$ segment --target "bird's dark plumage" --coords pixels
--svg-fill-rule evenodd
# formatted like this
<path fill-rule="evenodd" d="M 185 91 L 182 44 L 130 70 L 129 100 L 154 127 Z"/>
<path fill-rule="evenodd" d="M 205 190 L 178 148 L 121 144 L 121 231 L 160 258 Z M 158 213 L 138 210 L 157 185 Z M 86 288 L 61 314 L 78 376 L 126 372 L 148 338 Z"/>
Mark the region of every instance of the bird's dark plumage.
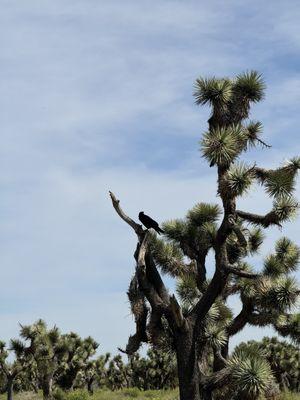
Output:
<path fill-rule="evenodd" d="M 139 214 L 139 219 L 146 228 L 148 229 L 152 228 L 153 229 L 159 234 L 164 232 L 159 226 L 159 224 L 154 220 L 143 212 L 141 211 Z"/>

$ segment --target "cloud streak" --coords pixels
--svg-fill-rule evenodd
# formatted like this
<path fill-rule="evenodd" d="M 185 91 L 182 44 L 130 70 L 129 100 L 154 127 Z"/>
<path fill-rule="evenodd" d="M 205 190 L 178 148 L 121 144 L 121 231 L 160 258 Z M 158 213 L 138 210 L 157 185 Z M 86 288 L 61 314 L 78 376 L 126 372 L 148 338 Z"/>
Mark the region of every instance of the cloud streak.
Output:
<path fill-rule="evenodd" d="M 299 4 L 291 0 L 289 8 L 279 2 L 270 5 L 259 2 L 218 1 L 206 2 L 155 1 L 150 4 L 145 1 L 113 2 L 54 0 L 19 2 L 12 0 L 3 2 L 0 18 L 1 37 L 6 39 L 0 57 L 2 67 L 0 109 L 2 139 L 0 148 L 1 218 L 1 255 L 2 278 L 6 283 L 1 291 L 1 337 L 7 339 L 17 334 L 17 322 L 29 323 L 40 316 L 66 330 L 72 329 L 84 335 L 93 334 L 101 343 L 101 351 L 113 351 L 126 342 L 128 333 L 133 327 L 125 294 L 134 265 L 132 256 L 136 238 L 112 211 L 107 190 L 114 190 L 130 215 L 135 216 L 141 208 L 160 220 L 182 216 L 197 201 L 218 201 L 215 192 L 216 177 L 201 158 L 197 149 L 201 134 L 206 128 L 209 110 L 195 107 L 192 96 L 194 79 L 200 75 L 234 75 L 246 69 L 258 69 L 264 74 L 268 87 L 266 100 L 254 108 L 253 118 L 261 119 L 265 126 L 265 138 L 274 145 L 270 151 L 253 150 L 247 159 L 273 166 L 300 151 L 297 136 L 300 77 L 294 63 L 299 61 L 297 50 Z M 241 206 L 258 211 L 268 210 L 270 203 L 261 192 L 252 192 L 249 199 L 241 202 Z M 267 253 L 279 232 L 273 229 L 262 253 Z M 298 224 L 289 226 L 284 232 L 297 240 Z"/>

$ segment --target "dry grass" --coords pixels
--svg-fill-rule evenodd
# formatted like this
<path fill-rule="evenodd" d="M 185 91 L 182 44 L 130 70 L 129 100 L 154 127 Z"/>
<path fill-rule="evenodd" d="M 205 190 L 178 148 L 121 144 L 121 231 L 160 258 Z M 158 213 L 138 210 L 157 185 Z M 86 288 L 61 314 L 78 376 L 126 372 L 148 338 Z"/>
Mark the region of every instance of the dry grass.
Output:
<path fill-rule="evenodd" d="M 134 388 L 115 392 L 113 392 L 106 390 L 100 390 L 95 392 L 94 396 L 88 398 L 92 400 L 128 400 L 132 399 L 141 400 L 179 400 L 178 391 L 152 391 L 142 392 Z M 42 395 L 33 393 L 23 393 L 21 394 L 17 394 L 14 396 L 14 400 L 42 400 Z M 300 394 L 283 393 L 280 400 L 300 400 Z M 85 396 L 82 397 L 78 392 L 76 396 L 69 396 L 74 400 L 80 400 L 81 398 L 85 398 Z M 6 400 L 6 395 L 0 395 L 0 400 Z"/>
<path fill-rule="evenodd" d="M 94 395 L 88 398 L 92 400 L 128 400 L 132 399 L 143 400 L 177 400 L 179 399 L 177 391 L 152 391 L 142 392 L 134 388 L 130 389 L 119 391 L 114 392 L 106 390 L 102 390 L 96 391 Z M 19 394 L 15 394 L 14 400 L 42 400 L 42 395 L 33 393 L 23 393 Z M 79 392 L 77 397 L 76 395 L 73 398 L 74 392 L 70 400 L 80 400 L 80 398 L 85 398 L 85 396 L 81 396 Z M 0 395 L 0 400 L 6 400 L 6 395 Z"/>

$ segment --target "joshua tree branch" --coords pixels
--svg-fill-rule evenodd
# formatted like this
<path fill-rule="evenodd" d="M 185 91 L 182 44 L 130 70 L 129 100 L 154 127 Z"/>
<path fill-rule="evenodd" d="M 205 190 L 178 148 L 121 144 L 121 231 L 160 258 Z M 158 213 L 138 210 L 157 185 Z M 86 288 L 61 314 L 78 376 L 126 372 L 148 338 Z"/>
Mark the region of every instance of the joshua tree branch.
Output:
<path fill-rule="evenodd" d="M 137 261 L 136 271 L 139 284 L 143 292 L 151 305 L 152 308 L 161 308 L 165 306 L 162 300 L 147 277 L 146 262 L 146 254 L 148 247 L 148 236 L 147 231 L 141 244 L 138 244 L 138 248 Z"/>
<path fill-rule="evenodd" d="M 197 256 L 196 263 L 196 269 L 197 273 L 196 276 L 196 280 L 197 286 L 200 291 L 202 290 L 203 284 L 206 280 L 206 268 L 205 264 L 206 258 L 208 251 L 204 251 L 206 252 L 202 252 Z"/>
<path fill-rule="evenodd" d="M 238 276 L 251 279 L 255 279 L 259 277 L 259 274 L 250 273 L 246 271 L 240 270 L 236 268 L 230 266 L 226 266 L 225 268 L 228 272 Z"/>
<path fill-rule="evenodd" d="M 136 333 L 130 336 L 125 350 L 119 349 L 120 351 L 129 355 L 134 354 L 140 347 L 142 342 L 148 342 L 147 331 L 146 333 L 147 326 L 148 308 L 146 304 L 144 295 L 140 292 L 136 286 L 138 282 L 135 275 L 131 282 L 130 287 L 128 292 L 128 296 L 131 303 L 131 308 L 133 315 L 134 313 L 136 328 Z"/>
<path fill-rule="evenodd" d="M 232 373 L 230 369 L 231 368 L 226 367 L 221 370 L 217 372 L 215 372 L 209 376 L 202 376 L 200 381 L 204 388 L 213 390 L 222 387 L 227 384 L 230 379 Z"/>
<path fill-rule="evenodd" d="M 228 198 L 221 194 L 223 204 L 224 212 L 223 220 L 218 230 L 216 240 L 215 249 L 216 269 L 213 277 L 206 291 L 191 312 L 192 318 L 195 318 L 196 325 L 195 334 L 197 335 L 201 322 L 217 298 L 222 292 L 226 286 L 229 273 L 225 268 L 228 263 L 228 259 L 226 247 L 226 241 L 233 228 L 235 225 L 235 207 L 236 207 L 234 198 Z M 221 193 L 220 189 L 228 168 L 224 168 L 218 167 L 219 192 Z"/>
<path fill-rule="evenodd" d="M 207 289 L 204 294 L 200 299 L 193 309 L 191 311 L 189 315 L 196 319 L 198 326 L 207 313 L 216 299 L 221 293 L 227 282 L 227 277 L 228 273 L 226 271 L 217 269 Z"/>
<path fill-rule="evenodd" d="M 248 317 L 248 321 L 251 325 L 258 326 L 264 326 L 268 325 L 273 324 L 274 320 L 274 315 L 271 314 L 273 313 L 261 312 L 263 313 L 252 312 Z"/>
<path fill-rule="evenodd" d="M 233 336 L 243 329 L 248 322 L 249 320 L 249 316 L 253 311 L 253 305 L 249 302 L 243 302 L 243 305 L 242 309 L 239 314 L 235 317 L 227 328 L 227 332 L 228 336 L 229 337 Z"/>
<path fill-rule="evenodd" d="M 269 145 L 262 140 L 258 138 L 254 139 L 257 141 L 263 146 L 267 148 L 273 148 L 271 147 L 273 146 Z"/>
<path fill-rule="evenodd" d="M 144 232 L 142 225 L 138 224 L 124 213 L 120 206 L 120 202 L 110 190 L 109 192 L 112 202 L 113 206 L 120 217 L 128 224 L 132 227 L 139 238 L 139 239 L 143 236 Z"/>
<path fill-rule="evenodd" d="M 246 248 L 247 246 L 247 242 L 244 235 L 243 234 L 240 228 L 236 225 L 234 225 L 233 228 L 232 228 L 236 235 L 239 242 L 241 246 L 241 247 Z"/>
<path fill-rule="evenodd" d="M 120 200 L 118 200 L 112 192 L 109 192 L 113 206 L 120 217 L 133 228 L 139 239 L 139 241 L 135 254 L 136 263 L 137 261 L 136 272 L 140 287 L 150 304 L 153 310 L 157 311 L 158 310 L 166 315 L 167 318 L 172 327 L 177 326 L 175 327 L 182 328 L 182 321 L 180 322 L 180 326 L 178 326 L 179 318 L 178 320 L 178 315 L 182 314 L 179 304 L 177 303 L 178 307 L 174 307 L 175 296 L 171 307 L 171 299 L 165 286 L 157 269 L 150 251 L 149 250 L 149 240 L 148 231 L 144 231 L 141 225 L 137 223 L 124 213 L 120 206 Z"/>
<path fill-rule="evenodd" d="M 175 296 L 173 294 L 170 299 L 170 308 L 171 310 L 176 323 L 176 325 L 178 328 L 182 328 L 184 325 L 186 321 L 183 315 L 182 310 Z"/>
<path fill-rule="evenodd" d="M 7 377 L 8 375 L 9 377 L 10 373 L 5 364 L 5 362 L 1 362 L 0 365 L 0 369 L 2 369 L 2 370 Z"/>
<path fill-rule="evenodd" d="M 237 210 L 236 215 L 244 220 L 245 220 L 256 225 L 260 225 L 266 228 L 267 227 L 271 225 L 276 225 L 280 227 L 281 227 L 281 225 L 278 220 L 278 216 L 272 211 L 264 215 L 260 215 Z"/>

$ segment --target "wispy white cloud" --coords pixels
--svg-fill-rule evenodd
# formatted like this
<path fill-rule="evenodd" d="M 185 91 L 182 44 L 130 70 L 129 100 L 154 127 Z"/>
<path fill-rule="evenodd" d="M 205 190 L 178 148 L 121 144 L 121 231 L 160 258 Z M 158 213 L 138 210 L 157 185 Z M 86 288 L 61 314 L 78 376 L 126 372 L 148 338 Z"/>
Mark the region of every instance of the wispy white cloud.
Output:
<path fill-rule="evenodd" d="M 192 96 L 194 79 L 199 75 L 234 75 L 242 70 L 255 68 L 264 73 L 269 87 L 266 100 L 254 108 L 253 117 L 263 120 L 266 129 L 265 137 L 275 145 L 271 151 L 252 151 L 248 158 L 272 166 L 299 151 L 299 142 L 296 138 L 299 76 L 293 63 L 297 56 L 294 50 L 299 33 L 297 15 L 300 9 L 296 2 L 290 1 L 292 12 L 280 2 L 270 5 L 259 2 L 219 1 L 206 2 L 156 1 L 150 3 L 143 1 L 120 2 L 31 0 L 23 3 L 12 0 L 3 2 L 0 18 L 1 36 L 6 39 L 0 57 L 2 63 L 0 110 L 2 128 L 0 181 L 2 186 L 1 205 L 1 253 L 2 277 L 7 284 L 1 291 L 1 307 L 2 336 L 6 339 L 16 334 L 18 321 L 25 323 L 43 316 L 50 324 L 55 322 L 65 330 L 73 329 L 83 334 L 92 334 L 101 342 L 103 351 L 112 350 L 124 343 L 133 324 L 128 312 L 125 293 L 133 268 L 134 236 L 112 211 L 107 190 L 114 190 L 130 214 L 135 217 L 141 208 L 161 220 L 181 216 L 197 201 L 218 201 L 215 192 L 215 175 L 200 158 L 196 143 L 206 126 L 209 110 L 195 107 Z M 254 191 L 240 206 L 260 212 L 269 209 L 270 203 L 261 192 Z M 280 232 L 273 230 L 261 254 L 267 253 Z M 289 225 L 285 232 L 297 240 L 297 225 Z"/>

